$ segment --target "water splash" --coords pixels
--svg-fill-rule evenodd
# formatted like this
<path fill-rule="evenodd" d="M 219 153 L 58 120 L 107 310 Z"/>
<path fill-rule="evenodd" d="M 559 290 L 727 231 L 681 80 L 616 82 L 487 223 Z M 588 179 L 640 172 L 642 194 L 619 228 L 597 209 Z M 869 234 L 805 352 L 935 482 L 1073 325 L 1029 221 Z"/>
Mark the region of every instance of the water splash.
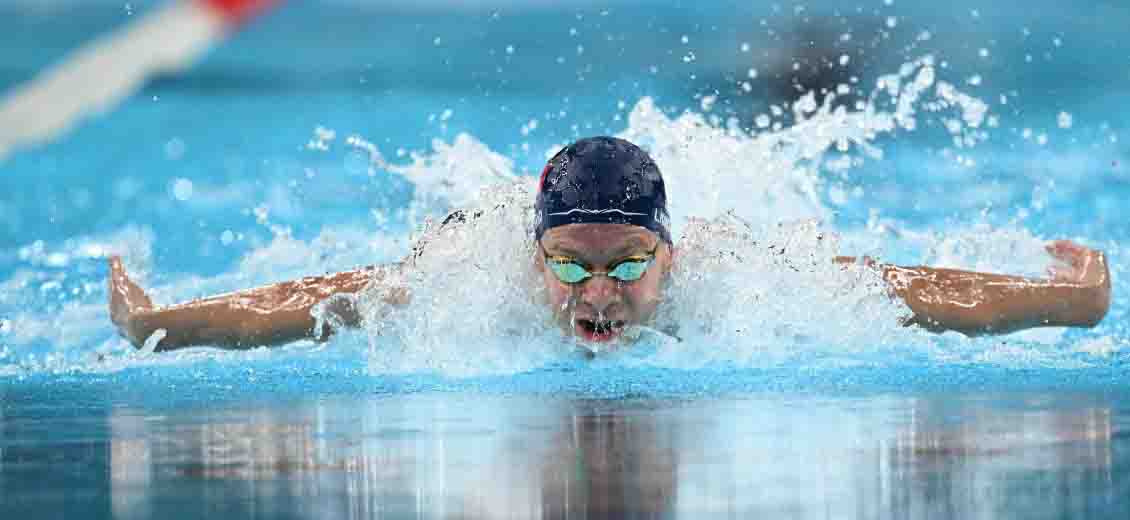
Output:
<path fill-rule="evenodd" d="M 640 343 L 628 351 L 601 356 L 608 362 L 686 368 L 713 366 L 759 367 L 789 365 L 813 367 L 906 362 L 1071 367 L 1115 354 L 1127 343 L 1115 324 L 1066 348 L 1062 330 L 973 341 L 957 334 L 933 335 L 898 325 L 909 310 L 889 296 L 873 271 L 856 266 L 838 266 L 829 260 L 837 254 L 863 254 L 938 265 L 1039 275 L 1047 265 L 1042 240 L 1018 223 L 1000 228 L 976 221 L 942 234 L 876 218 L 863 229 L 836 229 L 836 207 L 867 200 L 850 181 L 850 171 L 883 158 L 882 137 L 942 127 L 955 149 L 978 145 L 989 133 L 988 105 L 938 78 L 933 59 L 926 56 L 878 79 L 870 98 L 852 110 L 807 95 L 754 130 L 689 111 L 671 117 L 647 97 L 635 104 L 620 135 L 646 148 L 664 169 L 679 255 L 658 325 L 639 330 Z M 169 302 L 309 274 L 407 258 L 413 269 L 387 277 L 358 298 L 368 326 L 358 335 L 338 336 L 327 350 L 360 351 L 369 374 L 428 372 L 457 376 L 520 372 L 574 358 L 577 347 L 555 330 L 531 272 L 533 181 L 517 173 L 514 163 L 470 135 L 461 133 L 450 143 L 435 139 L 429 152 L 414 152 L 406 163 L 389 162 L 376 146 L 358 135 L 344 139 L 344 145 L 365 155 L 373 172 L 384 171 L 408 180 L 416 191 L 406 210 L 426 224 L 417 236 L 390 235 L 359 227 L 328 228 L 309 242 L 278 232 L 267 245 L 250 250 L 230 271 L 213 277 L 179 276 L 158 280 L 151 293 L 157 301 Z M 4 316 L 0 333 L 0 373 L 72 370 L 121 370 L 129 367 L 217 360 L 236 364 L 273 355 L 264 350 L 233 354 L 199 349 L 157 356 L 138 356 L 117 337 L 106 318 L 102 283 L 93 285 L 86 298 L 60 294 L 68 275 L 50 270 L 103 259 L 109 252 L 124 251 L 134 273 L 143 275 L 151 261 L 151 233 L 128 229 L 116 235 L 72 240 L 65 244 L 31 244 L 19 250 L 22 268 L 0 284 L 0 304 L 18 311 Z M 407 306 L 386 305 L 394 292 L 408 289 L 412 296 Z M 443 225 L 444 214 L 456 207 L 464 208 L 461 225 Z M 322 139 L 316 150 L 332 152 L 333 139 Z M 317 316 L 331 323 L 335 318 L 322 306 Z M 290 352 L 305 352 L 314 344 L 306 342 Z M 657 332 L 676 329 L 680 340 Z"/>
<path fill-rule="evenodd" d="M 370 289 L 362 298 L 362 309 L 368 325 L 371 349 L 370 368 L 373 372 L 433 371 L 451 375 L 511 373 L 545 365 L 569 351 L 555 331 L 531 266 L 533 255 L 533 181 L 526 179 L 481 190 L 474 198 L 478 203 L 439 221 L 428 220 L 407 262 L 409 268 Z M 412 299 L 404 306 L 389 306 L 387 291 L 406 286 Z"/>

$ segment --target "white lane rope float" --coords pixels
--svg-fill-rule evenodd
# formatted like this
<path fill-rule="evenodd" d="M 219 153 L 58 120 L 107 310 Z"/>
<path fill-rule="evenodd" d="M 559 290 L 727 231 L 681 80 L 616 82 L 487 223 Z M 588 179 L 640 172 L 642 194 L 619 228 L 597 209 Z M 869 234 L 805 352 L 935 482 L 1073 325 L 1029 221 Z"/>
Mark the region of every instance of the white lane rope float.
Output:
<path fill-rule="evenodd" d="M 144 86 L 146 80 L 156 74 L 180 72 L 192 65 L 209 49 L 251 17 L 264 11 L 280 0 L 178 0 L 158 8 L 113 33 L 100 37 L 76 50 L 61 62 L 48 67 L 31 80 L 15 87 L 0 97 L 0 163 L 17 150 L 51 141 L 64 134 L 85 118 L 109 111 Z"/>

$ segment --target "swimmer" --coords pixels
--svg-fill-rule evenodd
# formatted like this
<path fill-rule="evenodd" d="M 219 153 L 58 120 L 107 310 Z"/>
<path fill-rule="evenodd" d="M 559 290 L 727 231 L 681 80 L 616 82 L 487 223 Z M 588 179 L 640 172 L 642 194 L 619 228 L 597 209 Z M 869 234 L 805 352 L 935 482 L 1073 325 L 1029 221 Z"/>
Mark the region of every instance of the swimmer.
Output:
<path fill-rule="evenodd" d="M 629 327 L 650 325 L 664 299 L 664 285 L 679 251 L 670 236 L 664 182 L 657 166 L 643 150 L 626 140 L 608 137 L 585 138 L 565 147 L 549 161 L 540 177 L 534 210 L 532 278 L 545 287 L 546 303 L 565 334 L 595 344 L 629 340 L 621 334 Z M 1050 269 L 1048 278 L 1033 278 L 919 266 L 894 266 L 865 258 L 839 257 L 827 259 L 841 264 L 861 264 L 877 271 L 888 286 L 890 295 L 905 302 L 912 313 L 904 322 L 933 331 L 956 331 L 969 335 L 1004 333 L 1042 326 L 1091 327 L 1103 320 L 1111 301 L 1110 277 L 1104 253 L 1067 241 L 1054 241 L 1047 246 L 1048 253 L 1064 265 Z M 315 320 L 311 311 L 321 302 L 328 302 L 339 326 L 361 327 L 363 319 L 349 298 L 329 298 L 335 295 L 353 295 L 401 270 L 410 269 L 427 244 L 420 242 L 409 257 L 398 264 L 368 267 L 324 276 L 314 276 L 168 306 L 157 306 L 127 275 L 118 256 L 110 259 L 109 293 L 111 319 L 125 338 L 140 348 L 154 331 L 165 331 L 155 350 L 170 350 L 197 344 L 239 349 L 311 338 L 324 341 L 333 331 L 331 325 Z M 386 304 L 405 305 L 412 296 L 408 288 L 382 292 Z M 456 210 L 441 225 L 456 225 L 475 216 Z"/>

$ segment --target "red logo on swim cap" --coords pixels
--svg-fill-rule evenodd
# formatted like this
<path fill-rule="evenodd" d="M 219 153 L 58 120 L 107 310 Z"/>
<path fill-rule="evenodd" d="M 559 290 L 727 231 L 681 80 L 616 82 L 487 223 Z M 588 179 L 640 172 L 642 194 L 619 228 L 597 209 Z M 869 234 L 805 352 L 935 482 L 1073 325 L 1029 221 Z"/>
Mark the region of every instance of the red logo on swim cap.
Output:
<path fill-rule="evenodd" d="M 539 191 L 543 191 L 545 182 L 548 174 L 551 169 L 551 163 L 547 163 L 542 172 L 540 177 L 539 184 Z"/>

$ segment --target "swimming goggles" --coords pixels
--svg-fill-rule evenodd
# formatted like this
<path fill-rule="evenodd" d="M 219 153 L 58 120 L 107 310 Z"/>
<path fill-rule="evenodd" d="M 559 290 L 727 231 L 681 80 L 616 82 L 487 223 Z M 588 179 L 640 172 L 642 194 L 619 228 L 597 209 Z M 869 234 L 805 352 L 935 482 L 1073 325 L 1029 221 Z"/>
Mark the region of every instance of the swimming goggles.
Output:
<path fill-rule="evenodd" d="M 604 275 L 622 282 L 631 282 L 636 281 L 643 277 L 655 260 L 655 254 L 658 248 L 658 243 L 653 250 L 645 255 L 640 255 L 628 257 L 619 261 L 607 271 L 590 271 L 581 263 L 574 258 L 566 256 L 549 255 L 542 246 L 542 250 L 546 264 L 549 268 L 560 281 L 567 284 L 578 284 L 598 274 Z"/>

